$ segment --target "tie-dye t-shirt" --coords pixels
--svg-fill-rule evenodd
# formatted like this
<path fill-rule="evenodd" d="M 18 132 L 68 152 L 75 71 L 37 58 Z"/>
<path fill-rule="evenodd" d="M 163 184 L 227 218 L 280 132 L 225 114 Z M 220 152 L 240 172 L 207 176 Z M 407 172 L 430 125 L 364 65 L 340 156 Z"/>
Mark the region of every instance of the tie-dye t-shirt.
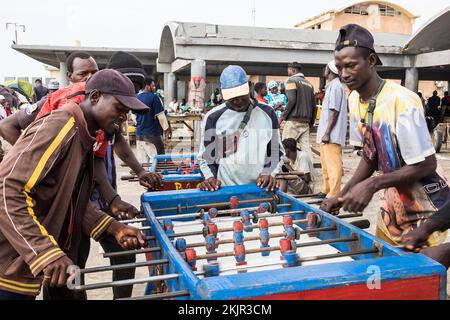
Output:
<path fill-rule="evenodd" d="M 406 165 L 412 165 L 424 161 L 426 157 L 435 153 L 425 120 L 421 100 L 415 93 L 392 81 L 387 81 L 377 98 L 372 127 L 372 135 L 367 131 L 368 115 L 368 104 L 361 103 L 359 95 L 355 90 L 351 93 L 348 100 L 350 121 L 350 143 L 357 146 L 363 146 L 363 157 L 374 159 L 377 163 L 380 174 L 393 172 Z M 385 189 L 380 192 L 380 210 L 377 223 L 377 234 L 381 233 L 388 239 L 397 244 L 402 235 L 415 228 L 425 219 L 450 201 L 450 191 L 447 179 L 439 165 L 434 173 L 411 184 Z M 434 233 L 430 239 L 431 244 L 444 242 L 446 234 Z M 363 145 L 363 138 L 373 140 Z M 375 152 L 368 145 L 374 146 Z"/>

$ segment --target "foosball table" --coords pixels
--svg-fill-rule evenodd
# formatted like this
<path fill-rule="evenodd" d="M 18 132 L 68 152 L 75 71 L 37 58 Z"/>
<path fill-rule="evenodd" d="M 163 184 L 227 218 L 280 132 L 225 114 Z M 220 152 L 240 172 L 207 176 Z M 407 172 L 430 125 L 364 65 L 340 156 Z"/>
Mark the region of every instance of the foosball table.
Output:
<path fill-rule="evenodd" d="M 390 245 L 359 228 L 362 224 L 348 219 L 362 216 L 357 214 L 333 216 L 320 210 L 301 198 L 297 199 L 280 191 L 268 192 L 254 185 L 221 187 L 217 192 L 200 191 L 194 189 L 143 193 L 141 200 L 144 217 L 124 222 L 140 224 L 148 242 L 148 248 L 105 254 L 105 257 L 127 254 L 145 254 L 148 260 L 131 264 L 135 267 L 147 267 L 150 273 L 148 277 L 104 283 L 89 284 L 76 286 L 77 291 L 141 283 L 147 283 L 147 288 L 144 296 L 130 298 L 137 300 L 166 299 L 446 299 L 446 270 L 442 265 L 421 254 L 410 254 Z M 109 270 L 114 267 L 91 268 L 90 272 Z"/>
<path fill-rule="evenodd" d="M 192 154 L 186 155 L 179 154 L 177 155 L 158 155 L 154 157 L 152 164 L 150 168 L 150 172 L 160 172 L 163 176 L 163 181 L 164 185 L 161 190 L 176 190 L 198 188 L 198 185 L 203 181 L 203 177 L 200 171 L 196 155 Z"/>
<path fill-rule="evenodd" d="M 196 154 L 177 154 L 173 155 L 155 155 L 151 164 L 142 164 L 148 167 L 150 172 L 161 173 L 162 177 L 163 185 L 159 190 L 180 190 L 185 189 L 198 188 L 203 179 L 197 160 Z M 126 175 L 121 178 L 123 180 L 136 181 L 139 179 L 134 175 Z M 149 191 L 155 191 L 150 189 Z"/>

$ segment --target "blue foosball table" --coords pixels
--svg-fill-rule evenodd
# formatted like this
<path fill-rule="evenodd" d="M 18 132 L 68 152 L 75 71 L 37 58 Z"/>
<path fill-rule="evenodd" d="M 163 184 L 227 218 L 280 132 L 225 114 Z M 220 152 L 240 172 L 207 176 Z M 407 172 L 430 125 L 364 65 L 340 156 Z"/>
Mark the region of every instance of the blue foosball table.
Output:
<path fill-rule="evenodd" d="M 126 222 L 139 222 L 149 244 L 147 248 L 114 254 L 146 254 L 146 261 L 136 262 L 135 267 L 147 267 L 150 273 L 148 277 L 98 284 L 81 285 L 78 289 L 94 289 L 120 285 L 147 283 L 145 296 L 130 298 L 142 300 L 163 299 L 377 299 L 446 299 L 446 270 L 442 265 L 421 254 L 411 254 L 394 247 L 359 228 L 348 219 L 362 215 L 354 214 L 332 216 L 301 200 L 281 192 L 267 192 L 254 185 L 245 186 L 223 187 L 216 192 L 209 192 L 192 189 L 188 190 L 149 192 L 142 194 L 141 201 L 144 217 Z"/>
<path fill-rule="evenodd" d="M 163 176 L 163 182 L 164 184 L 161 190 L 177 190 L 197 188 L 203 180 L 203 177 L 201 173 L 197 162 L 197 158 L 195 154 L 184 155 L 182 154 L 177 154 L 175 155 L 156 155 L 153 160 L 151 167 L 149 169 L 150 172 L 160 172 Z"/>

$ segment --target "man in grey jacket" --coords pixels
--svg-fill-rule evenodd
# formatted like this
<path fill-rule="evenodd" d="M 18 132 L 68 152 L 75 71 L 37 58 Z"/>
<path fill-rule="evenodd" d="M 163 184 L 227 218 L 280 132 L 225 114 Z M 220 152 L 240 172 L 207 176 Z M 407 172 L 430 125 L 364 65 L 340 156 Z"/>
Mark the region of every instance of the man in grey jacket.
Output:
<path fill-rule="evenodd" d="M 316 103 L 314 93 L 314 89 L 312 85 L 301 72 L 302 66 L 298 63 L 295 62 L 288 65 L 288 73 L 289 77 L 286 82 L 286 86 L 287 104 L 285 110 L 280 118 L 280 123 L 286 121 L 282 136 L 283 140 L 290 138 L 292 138 L 297 141 L 298 148 L 303 151 L 310 152 L 309 133 L 309 127 L 313 125 L 314 123 L 316 112 Z"/>

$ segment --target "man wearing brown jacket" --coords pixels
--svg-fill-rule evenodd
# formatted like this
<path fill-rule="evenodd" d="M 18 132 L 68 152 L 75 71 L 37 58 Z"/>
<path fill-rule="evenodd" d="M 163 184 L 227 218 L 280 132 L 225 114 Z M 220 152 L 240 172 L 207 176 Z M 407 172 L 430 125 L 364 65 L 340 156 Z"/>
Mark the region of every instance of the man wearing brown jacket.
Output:
<path fill-rule="evenodd" d="M 89 203 L 93 178 L 93 154 L 96 132 L 99 128 L 107 132 L 114 132 L 126 118 L 126 114 L 130 109 L 139 112 L 149 111 L 147 107 L 135 98 L 134 87 L 130 80 L 117 71 L 106 69 L 96 73 L 86 84 L 85 100 L 79 106 L 72 102 L 38 120 L 28 127 L 4 159 L 0 167 L 0 299 L 31 299 L 40 293 L 41 286 L 65 286 L 67 266 L 76 264 L 78 244 L 83 233 L 97 240 L 108 234 L 112 234 L 124 249 L 136 249 L 146 245 L 139 230 L 120 224 L 111 217 L 96 209 Z"/>

